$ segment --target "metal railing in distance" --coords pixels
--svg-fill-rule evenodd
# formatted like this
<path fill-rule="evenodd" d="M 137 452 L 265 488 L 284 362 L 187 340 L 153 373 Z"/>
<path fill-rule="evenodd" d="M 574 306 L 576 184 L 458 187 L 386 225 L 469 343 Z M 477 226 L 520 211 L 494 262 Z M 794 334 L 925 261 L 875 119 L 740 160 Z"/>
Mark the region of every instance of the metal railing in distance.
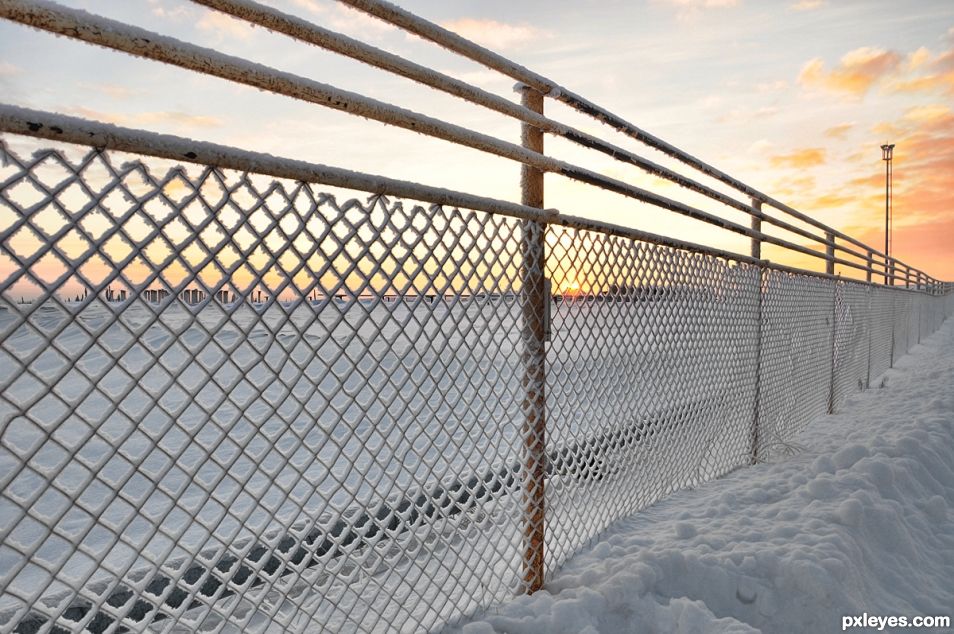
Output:
<path fill-rule="evenodd" d="M 513 103 L 443 74 L 248 0 L 200 0 L 202 4 L 434 87 L 523 122 L 521 143 L 506 141 L 336 88 L 49 2 L 0 0 L 0 17 L 368 117 L 488 152 L 523 166 L 520 203 L 0 104 L 0 130 L 16 141 L 43 139 L 35 154 L 0 145 L 0 632 L 197 631 L 415 631 L 439 629 L 480 608 L 538 589 L 560 564 L 614 521 L 682 488 L 794 450 L 794 436 L 815 417 L 836 410 L 853 391 L 877 385 L 885 370 L 954 312 L 954 289 L 782 204 L 529 71 L 392 5 L 366 0 L 346 2 L 522 81 L 522 103 Z M 739 254 L 544 208 L 543 172 L 561 174 L 750 239 L 751 251 Z M 560 136 L 676 183 L 750 220 L 742 223 L 545 155 L 543 134 Z M 544 115 L 544 96 L 558 98 L 737 191 L 738 198 Z M 762 260 L 763 244 L 820 258 L 825 272 L 808 271 Z M 323 186 L 371 193 L 365 200 L 334 198 Z M 841 279 L 836 268 L 856 270 L 869 281 Z M 768 224 L 794 238 L 766 234 Z"/>

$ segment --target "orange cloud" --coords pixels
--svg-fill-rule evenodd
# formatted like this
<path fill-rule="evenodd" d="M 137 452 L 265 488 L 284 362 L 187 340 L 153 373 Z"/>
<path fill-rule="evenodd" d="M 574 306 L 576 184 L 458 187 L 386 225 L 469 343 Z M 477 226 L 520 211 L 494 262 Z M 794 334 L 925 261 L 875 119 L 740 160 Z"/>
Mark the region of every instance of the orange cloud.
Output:
<path fill-rule="evenodd" d="M 805 87 L 819 88 L 859 96 L 864 95 L 874 85 L 896 72 L 901 63 L 901 57 L 897 52 L 867 47 L 862 47 L 849 52 L 842 57 L 839 64 L 830 71 L 826 69 L 824 61 L 819 58 L 812 59 L 803 66 L 797 81 Z"/>
<path fill-rule="evenodd" d="M 546 32 L 528 25 L 518 25 L 508 24 L 488 19 L 460 18 L 460 19 L 442 22 L 442 26 L 466 38 L 492 49 L 513 49 L 522 47 L 537 39 L 549 36 Z"/>
<path fill-rule="evenodd" d="M 898 120 L 879 124 L 878 128 L 890 128 L 896 133 L 890 139 L 896 143 L 894 159 L 894 210 L 892 255 L 908 264 L 926 271 L 939 279 L 954 280 L 954 148 L 954 112 L 945 105 L 925 105 L 908 109 Z M 872 245 L 884 245 L 884 196 L 885 178 L 883 167 L 879 170 L 871 169 L 866 175 L 849 180 L 839 192 L 854 198 L 854 227 L 846 228 L 846 232 Z M 876 149 L 868 146 L 865 152 L 871 162 Z"/>
<path fill-rule="evenodd" d="M 954 47 L 934 57 L 928 49 L 921 47 L 910 55 L 905 69 L 911 76 L 904 77 L 891 84 L 888 88 L 891 92 L 902 93 L 936 92 L 954 95 Z"/>
<path fill-rule="evenodd" d="M 805 11 L 818 9 L 826 4 L 825 0 L 800 0 L 790 6 L 794 11 Z"/>
<path fill-rule="evenodd" d="M 802 148 L 787 154 L 774 155 L 769 158 L 771 164 L 775 167 L 784 167 L 800 169 L 808 168 L 820 165 L 824 163 L 826 158 L 826 151 L 822 148 Z"/>
<path fill-rule="evenodd" d="M 839 139 L 843 138 L 849 131 L 855 127 L 855 123 L 843 123 L 828 128 L 823 132 L 824 136 L 831 138 Z"/>
<path fill-rule="evenodd" d="M 817 197 L 812 200 L 809 206 L 818 210 L 822 210 L 834 207 L 841 207 L 853 202 L 855 199 L 853 196 L 836 193 L 828 193 Z"/>
<path fill-rule="evenodd" d="M 906 121 L 910 121 L 929 126 L 935 126 L 939 125 L 944 126 L 954 123 L 954 114 L 948 106 L 937 104 L 928 104 L 930 105 L 915 106 L 905 111 L 903 118 Z"/>

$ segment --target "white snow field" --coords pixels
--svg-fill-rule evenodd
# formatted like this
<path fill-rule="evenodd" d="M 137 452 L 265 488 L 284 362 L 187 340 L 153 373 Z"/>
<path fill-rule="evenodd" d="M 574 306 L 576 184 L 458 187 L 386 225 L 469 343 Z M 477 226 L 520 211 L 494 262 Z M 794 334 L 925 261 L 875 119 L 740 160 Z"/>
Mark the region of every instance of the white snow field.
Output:
<path fill-rule="evenodd" d="M 791 456 L 770 464 L 740 469 L 726 477 L 676 494 L 611 526 L 595 544 L 567 562 L 542 591 L 487 610 L 459 628 L 464 634 L 667 632 L 838 632 L 845 615 L 954 616 L 954 320 L 948 320 L 937 333 L 913 348 L 865 392 L 853 396 L 837 415 L 818 417 L 793 443 Z M 907 631 L 953 631 L 942 627 Z"/>

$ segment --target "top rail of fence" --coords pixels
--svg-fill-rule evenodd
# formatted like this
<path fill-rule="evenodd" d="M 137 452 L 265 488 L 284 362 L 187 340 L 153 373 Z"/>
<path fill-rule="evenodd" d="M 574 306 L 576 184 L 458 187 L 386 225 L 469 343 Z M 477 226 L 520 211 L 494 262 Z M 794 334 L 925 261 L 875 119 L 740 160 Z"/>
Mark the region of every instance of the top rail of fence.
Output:
<path fill-rule="evenodd" d="M 733 256 L 759 259 L 763 243 L 825 262 L 826 274 L 834 274 L 836 265 L 863 273 L 868 281 L 883 279 L 885 284 L 937 289 L 939 280 L 781 202 L 651 134 L 556 83 L 500 55 L 390 3 L 373 0 L 340 0 L 344 3 L 514 79 L 525 86 L 596 119 L 619 132 L 692 168 L 696 173 L 722 183 L 737 193 L 730 195 L 607 140 L 582 131 L 458 79 L 252 0 L 197 0 L 193 2 L 420 83 L 504 115 L 662 178 L 751 218 L 752 223 L 741 223 L 624 181 L 481 132 L 248 60 L 45 0 L 0 0 L 0 17 L 71 38 L 345 112 L 448 141 L 627 197 L 750 239 L 751 253 L 727 252 Z M 375 188 L 395 195 L 408 190 L 374 176 Z M 790 239 L 762 231 L 763 222 L 794 236 Z M 369 189 L 369 178 L 350 178 L 352 188 Z M 589 226 L 610 230 L 612 224 L 588 222 Z M 765 212 L 763 206 L 772 208 L 789 219 Z M 515 214 L 512 208 L 508 212 L 498 205 L 494 212 Z"/>

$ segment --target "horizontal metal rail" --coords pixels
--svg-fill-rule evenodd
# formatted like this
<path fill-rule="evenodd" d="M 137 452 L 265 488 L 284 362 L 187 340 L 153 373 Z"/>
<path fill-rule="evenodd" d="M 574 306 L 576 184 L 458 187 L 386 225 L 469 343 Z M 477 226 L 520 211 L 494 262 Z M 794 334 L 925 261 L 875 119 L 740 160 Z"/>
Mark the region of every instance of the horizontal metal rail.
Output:
<path fill-rule="evenodd" d="M 894 260 L 884 253 L 847 234 L 837 230 L 750 186 L 669 143 L 655 136 L 549 79 L 522 66 L 451 31 L 388 2 L 380 0 L 339 0 L 339 1 L 396 26 L 523 83 L 651 147 L 721 182 L 750 197 L 761 201 L 799 220 L 883 258 L 886 263 Z"/>
<path fill-rule="evenodd" d="M 0 130 L 33 137 L 148 155 L 154 157 L 265 174 L 275 177 L 359 190 L 375 194 L 389 194 L 442 205 L 456 206 L 526 219 L 546 221 L 558 213 L 552 209 L 543 210 L 514 203 L 426 185 L 319 164 L 273 156 L 185 138 L 112 125 L 70 116 L 34 110 L 0 103 Z"/>
<path fill-rule="evenodd" d="M 670 492 L 771 457 L 818 412 L 833 412 L 854 389 L 862 389 L 954 310 L 954 288 L 799 213 L 517 64 L 384 1 L 343 1 L 515 78 L 522 104 L 253 0 L 192 0 L 198 4 L 438 90 L 521 122 L 521 145 L 397 105 L 46 0 L 0 0 L 0 16 L 41 30 L 409 130 L 522 164 L 522 203 L 1 103 L 0 134 L 0 256 L 10 272 L 0 279 L 0 352 L 10 366 L 0 373 L 0 420 L 9 466 L 1 501 L 12 510 L 0 527 L 11 565 L 0 571 L 0 630 L 26 632 L 233 629 L 431 630 L 522 588 L 531 593 L 588 538 Z M 558 174 L 749 238 L 743 254 L 544 208 L 543 172 Z M 680 190 L 688 204 L 585 167 L 544 153 L 544 132 L 610 157 L 718 203 L 717 213 Z M 544 114 L 544 95 L 560 101 L 683 163 L 673 169 Z M 765 243 L 826 262 L 821 273 L 762 259 Z M 29 158 L 19 152 L 24 136 L 83 146 L 83 153 L 46 143 Z M 372 194 L 367 202 L 314 188 L 314 183 Z M 865 271 L 867 282 L 841 278 L 839 268 Z"/>
<path fill-rule="evenodd" d="M 759 266 L 769 269 L 827 279 L 842 279 L 837 275 L 805 270 L 713 247 L 616 224 L 565 214 L 554 208 L 541 209 L 507 201 L 335 167 L 245 150 L 229 146 L 119 126 L 56 113 L 52 113 L 0 103 L 0 132 L 138 154 L 208 166 L 262 174 L 297 181 L 358 190 L 373 194 L 399 196 L 435 204 L 458 207 L 617 236 Z M 754 239 L 762 239 L 763 233 L 753 232 Z"/>
<path fill-rule="evenodd" d="M 754 238 L 806 255 L 863 271 L 869 270 L 865 265 L 840 258 L 830 258 L 827 254 L 766 233 L 756 234 L 750 228 L 675 200 L 571 164 L 527 150 L 517 145 L 383 102 L 203 47 L 183 42 L 103 17 L 64 7 L 51 2 L 30 2 L 26 0 L 0 0 L 0 16 L 38 28 L 149 59 L 174 65 L 353 114 L 369 118 L 513 160 L 547 172 L 555 173 L 623 195 L 747 237 Z M 825 238 L 804 234 L 813 239 L 828 245 Z M 783 228 L 801 233 L 798 228 L 789 225 Z M 741 209 L 751 214 L 751 207 L 740 205 Z M 861 254 L 852 252 L 855 257 L 864 258 Z"/>
<path fill-rule="evenodd" d="M 193 0 L 195 3 L 215 9 L 248 22 L 371 65 L 524 122 L 544 131 L 637 167 L 651 175 L 663 178 L 746 214 L 755 215 L 769 223 L 808 239 L 824 243 L 826 238 L 757 210 L 745 203 L 628 150 L 537 113 L 499 96 L 452 77 L 300 18 L 250 0 Z M 837 245 L 838 249 L 864 259 L 866 255 Z"/>

